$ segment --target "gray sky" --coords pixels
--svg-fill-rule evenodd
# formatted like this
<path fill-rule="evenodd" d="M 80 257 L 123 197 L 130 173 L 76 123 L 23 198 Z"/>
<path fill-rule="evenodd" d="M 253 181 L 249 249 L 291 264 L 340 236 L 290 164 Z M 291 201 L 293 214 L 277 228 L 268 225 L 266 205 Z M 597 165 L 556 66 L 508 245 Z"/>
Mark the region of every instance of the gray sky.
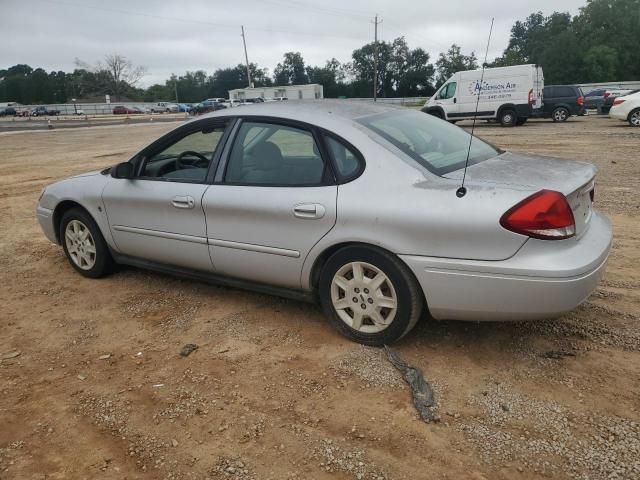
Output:
<path fill-rule="evenodd" d="M 411 48 L 422 47 L 430 53 L 433 61 L 454 42 L 460 45 L 466 54 L 473 50 L 483 59 L 491 16 L 495 17 L 494 31 L 489 52 L 489 60 L 499 55 L 507 45 L 510 29 L 515 20 L 524 19 L 534 8 L 550 15 L 554 10 L 576 12 L 587 0 L 540 0 L 533 2 L 494 0 L 473 1 L 467 0 L 432 1 L 426 0 L 241 0 L 232 1 L 208 0 L 108 0 L 0 0 L 0 29 L 3 39 L 0 43 L 0 66 L 5 68 L 20 62 L 35 67 L 73 71 L 75 57 L 93 64 L 107 53 L 119 53 L 148 68 L 148 74 L 142 82 L 144 86 L 163 81 L 173 72 L 180 74 L 188 70 L 202 69 L 210 73 L 217 68 L 235 65 L 244 61 L 240 31 L 241 23 L 245 27 L 250 61 L 269 68 L 271 73 L 285 51 L 301 51 L 307 65 L 323 65 L 328 58 L 335 57 L 342 62 L 350 61 L 352 51 L 373 39 L 373 17 L 377 12 L 383 21 L 379 28 L 379 39 L 387 41 L 404 34 Z"/>

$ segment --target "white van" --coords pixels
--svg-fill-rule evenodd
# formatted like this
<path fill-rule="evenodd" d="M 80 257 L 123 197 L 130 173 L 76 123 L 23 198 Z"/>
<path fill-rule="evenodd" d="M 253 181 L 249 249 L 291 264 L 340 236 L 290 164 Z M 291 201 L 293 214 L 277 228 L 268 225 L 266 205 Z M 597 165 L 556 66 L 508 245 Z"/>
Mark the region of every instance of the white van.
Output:
<path fill-rule="evenodd" d="M 495 119 L 505 126 L 523 125 L 534 111 L 542 108 L 544 80 L 542 68 L 537 65 L 530 64 L 506 67 L 485 68 L 481 89 L 480 84 L 482 69 L 458 72 L 451 76 L 425 104 L 422 111 L 452 122 L 475 118 L 490 120 Z M 479 92 L 480 96 L 477 115 L 475 115 Z"/>

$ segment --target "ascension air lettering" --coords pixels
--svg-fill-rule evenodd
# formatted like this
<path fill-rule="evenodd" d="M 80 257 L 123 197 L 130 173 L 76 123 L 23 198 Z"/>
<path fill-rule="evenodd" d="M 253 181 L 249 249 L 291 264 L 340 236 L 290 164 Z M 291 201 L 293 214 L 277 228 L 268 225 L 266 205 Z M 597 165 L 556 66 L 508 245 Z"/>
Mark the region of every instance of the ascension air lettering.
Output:
<path fill-rule="evenodd" d="M 487 100 L 512 98 L 512 93 L 516 92 L 516 83 L 511 82 L 501 83 L 492 83 L 485 80 L 482 85 L 481 98 Z M 470 95 L 477 95 L 480 91 L 480 79 L 469 83 L 468 90 Z"/>

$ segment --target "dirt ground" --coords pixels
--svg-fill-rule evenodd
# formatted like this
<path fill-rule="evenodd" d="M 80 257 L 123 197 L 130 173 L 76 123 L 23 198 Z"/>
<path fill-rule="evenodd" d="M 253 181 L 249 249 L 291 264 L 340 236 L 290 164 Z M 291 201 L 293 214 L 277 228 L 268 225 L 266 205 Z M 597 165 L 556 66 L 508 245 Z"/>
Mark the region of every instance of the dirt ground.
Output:
<path fill-rule="evenodd" d="M 177 279 L 128 267 L 101 281 L 82 278 L 67 264 L 61 248 L 46 241 L 33 213 L 41 188 L 60 178 L 126 160 L 135 151 L 173 126 L 160 124 L 0 134 L 0 479 L 179 479 L 547 479 L 640 479 L 640 130 L 607 118 L 588 116 L 559 124 L 535 120 L 513 130 L 482 123 L 475 133 L 506 149 L 591 161 L 599 167 L 595 203 L 614 222 L 615 240 L 605 279 L 584 305 L 558 320 L 526 323 L 472 323 L 423 321 L 395 347 L 404 358 L 422 369 L 436 392 L 440 422 L 427 424 L 418 418 L 407 387 L 380 349 L 362 347 L 339 336 L 313 305 Z M 186 358 L 178 354 L 187 342 L 200 346 Z"/>

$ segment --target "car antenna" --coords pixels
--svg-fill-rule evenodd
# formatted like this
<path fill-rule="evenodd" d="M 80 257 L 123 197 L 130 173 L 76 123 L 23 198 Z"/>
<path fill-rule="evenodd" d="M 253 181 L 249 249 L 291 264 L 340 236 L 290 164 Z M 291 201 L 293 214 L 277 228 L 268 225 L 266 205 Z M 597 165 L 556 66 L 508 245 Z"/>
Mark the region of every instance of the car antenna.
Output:
<path fill-rule="evenodd" d="M 478 95 L 475 109 L 467 154 L 465 164 L 461 186 L 456 191 L 456 196 L 459 198 L 466 196 L 467 190 L 464 185 L 465 181 L 473 138 L 480 98 L 483 84 L 484 72 L 486 65 L 491 36 L 494 23 L 494 19 L 492 16 L 489 35 L 486 48 L 484 61 L 482 65 L 482 70 L 479 85 Z"/>

